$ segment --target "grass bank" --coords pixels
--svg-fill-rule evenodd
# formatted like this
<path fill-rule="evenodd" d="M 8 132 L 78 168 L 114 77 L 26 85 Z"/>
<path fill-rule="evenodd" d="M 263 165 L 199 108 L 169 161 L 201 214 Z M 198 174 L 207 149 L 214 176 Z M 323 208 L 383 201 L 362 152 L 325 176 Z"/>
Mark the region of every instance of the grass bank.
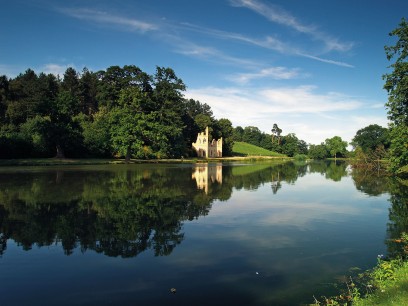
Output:
<path fill-rule="evenodd" d="M 259 156 L 280 157 L 287 157 L 284 155 L 276 152 L 270 151 L 265 149 L 248 143 L 242 142 L 235 142 L 233 148 L 233 154 L 237 156 Z"/>

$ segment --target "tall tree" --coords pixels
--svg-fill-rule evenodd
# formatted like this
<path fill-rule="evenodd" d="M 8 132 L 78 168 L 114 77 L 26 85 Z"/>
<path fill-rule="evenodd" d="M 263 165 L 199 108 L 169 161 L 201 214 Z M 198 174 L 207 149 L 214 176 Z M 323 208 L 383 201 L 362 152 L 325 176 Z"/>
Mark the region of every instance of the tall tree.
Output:
<path fill-rule="evenodd" d="M 98 92 L 97 99 L 100 104 L 109 108 L 116 106 L 121 90 L 130 87 L 138 87 L 143 92 L 152 92 L 151 81 L 151 77 L 140 69 L 140 68 L 133 65 L 126 65 L 123 67 L 115 66 L 111 66 L 106 69 L 106 71 L 99 71 L 97 74 L 99 82 L 98 85 Z"/>
<path fill-rule="evenodd" d="M 285 154 L 291 157 L 295 156 L 295 155 L 300 153 L 299 140 L 297 136 L 293 133 L 289 133 L 289 134 L 282 137 L 281 146 L 282 146 L 281 151 L 281 153 Z"/>
<path fill-rule="evenodd" d="M 146 115 L 143 108 L 143 102 L 145 95 L 141 92 L 139 88 L 126 88 L 121 91 L 117 106 L 113 107 L 110 112 L 109 117 L 111 132 L 112 146 L 118 154 L 125 157 L 126 162 L 128 162 L 132 156 L 135 157 L 142 151 L 144 143 L 145 134 L 148 128 Z"/>
<path fill-rule="evenodd" d="M 221 136 L 223 139 L 223 143 L 222 147 L 223 151 L 223 156 L 231 156 L 232 154 L 234 141 L 233 143 L 233 130 L 232 124 L 230 120 L 225 118 L 222 118 L 216 121 L 216 128 L 218 131 L 216 137 L 218 140 Z"/>
<path fill-rule="evenodd" d="M 185 91 L 186 87 L 182 80 L 176 76 L 175 72 L 170 68 L 156 67 L 156 72 L 153 78 L 153 88 L 152 99 L 154 104 L 156 123 L 163 128 L 163 135 L 171 146 L 162 141 L 164 151 L 162 150 L 163 157 L 181 157 L 185 152 L 185 143 L 183 137 L 183 131 L 184 127 L 182 119 L 182 115 L 184 111 L 184 100 L 182 92 Z"/>
<path fill-rule="evenodd" d="M 388 34 L 397 38 L 395 45 L 385 46 L 386 57 L 390 61 L 396 59 L 389 67 L 393 72 L 383 75 L 385 82 L 384 88 L 388 91 L 388 102 L 385 104 L 388 109 L 388 118 L 392 121 L 391 128 L 391 141 L 390 152 L 391 170 L 394 172 L 400 172 L 403 167 L 408 165 L 408 77 L 408 23 L 403 17 L 398 27 Z"/>
<path fill-rule="evenodd" d="M 368 126 L 357 131 L 353 139 L 351 144 L 355 147 L 360 146 L 365 153 L 369 150 L 373 151 L 379 146 L 383 145 L 384 149 L 389 147 L 389 134 L 388 129 L 380 126 L 376 124 L 373 124 Z"/>
<path fill-rule="evenodd" d="M 26 121 L 27 119 L 35 117 L 39 112 L 42 107 L 41 103 L 43 102 L 38 81 L 38 77 L 34 71 L 30 69 L 27 69 L 24 74 L 20 74 L 9 82 L 9 91 L 10 97 L 7 108 L 6 115 L 11 123 L 18 126 Z"/>
<path fill-rule="evenodd" d="M 81 77 L 79 81 L 80 100 L 80 104 L 81 112 L 86 115 L 90 115 L 95 113 L 98 109 L 97 95 L 98 91 L 97 90 L 99 81 L 96 74 L 90 71 L 86 68 L 84 68 Z"/>
<path fill-rule="evenodd" d="M 5 115 L 7 108 L 7 103 L 9 92 L 9 81 L 7 77 L 8 76 L 3 75 L 1 76 L 0 77 L 0 123 L 4 123 L 5 121 Z"/>
<path fill-rule="evenodd" d="M 280 143 L 282 130 L 282 128 L 281 130 L 275 122 L 273 125 L 272 131 L 271 129 L 272 135 L 272 142 L 273 144 L 276 136 L 276 138 L 279 146 Z"/>
<path fill-rule="evenodd" d="M 340 136 L 334 136 L 334 137 L 326 139 L 325 142 L 325 144 L 327 148 L 331 155 L 332 156 L 336 159 L 338 154 L 345 155 L 347 151 L 348 142 L 342 140 Z"/>
<path fill-rule="evenodd" d="M 262 137 L 262 133 L 259 129 L 258 127 L 252 126 L 248 126 L 244 128 L 244 133 L 242 139 L 245 142 L 258 146 L 260 146 L 261 139 Z"/>
<path fill-rule="evenodd" d="M 238 142 L 242 142 L 243 141 L 244 129 L 240 126 L 238 126 L 234 128 L 233 135 L 233 140 Z"/>
<path fill-rule="evenodd" d="M 323 143 L 322 143 L 318 145 L 313 145 L 313 144 L 309 146 L 308 154 L 309 158 L 314 159 L 324 159 L 330 156 L 327 148 L 325 144 Z"/>

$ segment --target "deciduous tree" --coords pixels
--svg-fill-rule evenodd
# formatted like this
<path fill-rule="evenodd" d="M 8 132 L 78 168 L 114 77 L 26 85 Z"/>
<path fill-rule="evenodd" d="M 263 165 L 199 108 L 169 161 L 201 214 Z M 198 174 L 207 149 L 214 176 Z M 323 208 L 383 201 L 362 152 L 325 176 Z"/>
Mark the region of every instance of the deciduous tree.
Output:
<path fill-rule="evenodd" d="M 334 137 L 326 139 L 325 142 L 325 144 L 327 148 L 331 155 L 332 156 L 336 159 L 338 154 L 343 155 L 345 155 L 347 152 L 347 148 L 348 144 L 347 142 L 342 140 L 340 136 L 334 136 Z"/>
<path fill-rule="evenodd" d="M 388 109 L 388 118 L 392 121 L 391 128 L 391 144 L 390 148 L 391 156 L 391 170 L 398 173 L 404 166 L 408 165 L 408 76 L 408 22 L 403 18 L 398 27 L 388 34 L 392 37 L 396 37 L 397 41 L 394 45 L 384 47 L 388 61 L 395 59 L 395 62 L 390 65 L 392 72 L 384 75 L 385 84 L 384 87 L 388 93 L 388 102 L 385 104 Z"/>

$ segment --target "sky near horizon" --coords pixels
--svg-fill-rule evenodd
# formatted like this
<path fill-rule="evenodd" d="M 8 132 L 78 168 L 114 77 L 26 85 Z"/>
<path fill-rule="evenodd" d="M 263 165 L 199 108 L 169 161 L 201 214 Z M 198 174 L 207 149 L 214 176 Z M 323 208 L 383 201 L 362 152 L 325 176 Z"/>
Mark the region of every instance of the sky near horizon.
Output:
<path fill-rule="evenodd" d="M 1 0 L 0 19 L 0 75 L 14 77 L 30 68 L 37 72 L 54 73 L 62 76 L 68 66 L 80 72 L 85 67 L 92 71 L 102 70 L 114 65 L 136 65 L 149 74 L 154 74 L 156 66 L 171 67 L 187 86 L 185 96 L 210 105 L 216 119 L 229 118 L 234 126 L 254 126 L 269 134 L 275 122 L 283 130 L 282 134 L 295 133 L 298 138 L 312 144 L 318 144 L 337 135 L 350 142 L 357 130 L 374 123 L 386 127 L 388 123 L 385 106 L 387 94 L 383 87 L 382 75 L 390 72 L 383 46 L 395 44 L 395 39 L 387 34 L 395 29 L 408 11 L 408 0 L 311 0 L 307 1 L 291 0 L 181 0 L 119 1 L 73 0 L 69 1 L 53 0 Z"/>

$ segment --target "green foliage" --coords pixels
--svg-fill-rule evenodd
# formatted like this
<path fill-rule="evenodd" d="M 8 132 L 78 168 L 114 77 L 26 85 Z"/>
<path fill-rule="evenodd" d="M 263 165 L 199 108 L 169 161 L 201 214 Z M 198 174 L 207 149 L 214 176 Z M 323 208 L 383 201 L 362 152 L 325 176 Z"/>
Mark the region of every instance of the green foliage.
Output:
<path fill-rule="evenodd" d="M 403 173 L 403 167 L 408 165 L 408 126 L 403 124 L 399 125 L 396 125 L 391 128 L 391 135 L 390 158 L 390 165 L 391 171 L 395 173 L 399 173 L 407 175 L 406 173 Z"/>
<path fill-rule="evenodd" d="M 125 156 L 127 161 L 133 156 L 137 156 L 142 151 L 143 141 L 148 125 L 147 119 L 148 115 L 144 113 L 143 107 L 145 95 L 137 88 L 127 88 L 122 90 L 119 97 L 118 106 L 113 107 L 109 114 L 109 121 L 111 138 L 113 147 L 120 156 Z"/>
<path fill-rule="evenodd" d="M 334 137 L 326 139 L 325 142 L 325 144 L 327 148 L 331 155 L 332 156 L 336 159 L 338 154 L 343 155 L 344 157 L 347 152 L 347 147 L 348 143 L 347 142 L 342 140 L 341 137 L 337 136 L 334 136 Z"/>
<path fill-rule="evenodd" d="M 319 144 L 321 145 L 310 145 L 308 150 L 308 154 L 309 158 L 314 159 L 324 159 L 330 157 L 330 153 L 324 143 Z"/>
<path fill-rule="evenodd" d="M 232 124 L 230 120 L 225 118 L 221 118 L 221 119 L 215 121 L 216 128 L 215 132 L 217 137 L 215 138 L 220 139 L 222 136 L 223 142 L 223 147 L 222 145 L 223 152 L 223 156 L 231 156 L 233 152 L 233 147 L 234 143 L 233 138 L 233 129 Z"/>
<path fill-rule="evenodd" d="M 82 113 L 76 117 L 82 129 L 82 134 L 84 138 L 84 145 L 87 151 L 87 155 L 96 156 L 109 157 L 113 151 L 111 143 L 110 132 L 109 120 L 109 116 L 108 112 L 106 108 L 102 107 L 98 112 L 89 117 Z"/>
<path fill-rule="evenodd" d="M 253 126 L 248 126 L 244 128 L 244 132 L 242 137 L 242 141 L 259 147 L 262 136 L 262 132 L 257 127 Z"/>
<path fill-rule="evenodd" d="M 20 130 L 20 134 L 32 144 L 33 150 L 32 155 L 36 157 L 51 156 L 52 152 L 51 145 L 48 140 L 46 136 L 48 126 L 50 121 L 49 117 L 43 117 L 38 115 L 28 120 L 23 124 L 21 125 Z"/>
<path fill-rule="evenodd" d="M 374 150 L 368 149 L 367 148 L 365 152 L 361 147 L 357 147 L 354 152 L 354 156 L 352 160 L 352 164 L 354 168 L 361 168 L 371 170 L 385 170 L 387 165 L 382 159 L 387 156 L 387 152 L 381 144 Z"/>
<path fill-rule="evenodd" d="M 307 145 L 303 140 L 299 140 L 295 134 L 294 133 L 290 133 L 287 135 L 282 137 L 281 141 L 280 142 L 280 152 L 287 155 L 292 157 L 298 154 L 307 154 Z"/>
<path fill-rule="evenodd" d="M 307 155 L 303 154 L 296 154 L 294 157 L 295 160 L 298 161 L 306 161 L 307 159 Z"/>
<path fill-rule="evenodd" d="M 389 147 L 389 133 L 387 128 L 384 128 L 376 124 L 373 124 L 357 131 L 353 139 L 351 144 L 356 148 L 357 146 L 362 148 L 366 152 L 369 150 L 374 151 L 377 147 L 382 146 L 386 149 Z"/>
<path fill-rule="evenodd" d="M 398 173 L 402 168 L 408 164 L 408 147 L 407 143 L 408 127 L 408 64 L 407 60 L 408 52 L 408 23 L 403 17 L 398 27 L 392 31 L 389 35 L 397 38 L 395 45 L 385 47 L 386 56 L 389 61 L 395 59 L 394 63 L 390 65 L 392 72 L 384 75 L 383 78 L 385 81 L 384 89 L 388 91 L 388 101 L 385 106 L 388 108 L 388 116 L 393 124 L 391 128 L 391 159 L 391 171 Z"/>
<path fill-rule="evenodd" d="M 387 58 L 389 61 L 395 58 L 395 62 L 389 66 L 394 70 L 392 72 L 383 76 L 385 83 L 384 87 L 387 91 L 389 96 L 387 104 L 389 119 L 393 121 L 397 125 L 402 125 L 400 124 L 408 125 L 408 106 L 407 102 L 408 96 L 408 64 L 407 60 L 408 52 L 408 23 L 403 17 L 398 27 L 388 34 L 397 38 L 395 45 L 391 46 L 385 46 L 385 50 Z"/>
<path fill-rule="evenodd" d="M 244 129 L 240 126 L 238 126 L 234 128 L 233 135 L 233 141 L 240 142 L 244 141 L 243 140 Z"/>

